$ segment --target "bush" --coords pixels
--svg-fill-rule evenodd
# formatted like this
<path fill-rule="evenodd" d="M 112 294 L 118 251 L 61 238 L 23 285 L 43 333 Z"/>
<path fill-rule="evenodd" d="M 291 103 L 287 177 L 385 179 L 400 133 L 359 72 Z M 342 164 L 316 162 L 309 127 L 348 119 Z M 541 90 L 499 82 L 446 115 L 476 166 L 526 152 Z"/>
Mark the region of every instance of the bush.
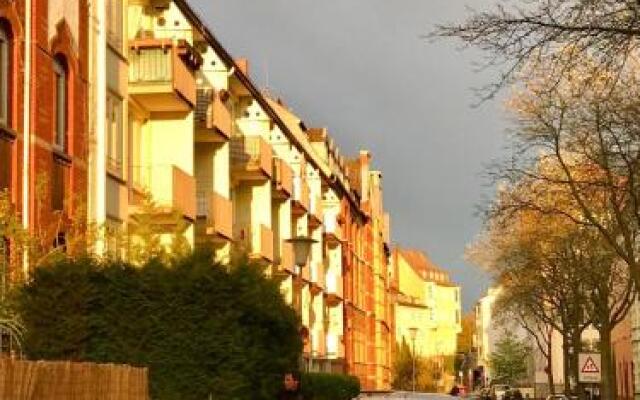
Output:
<path fill-rule="evenodd" d="M 360 382 L 356 377 L 348 375 L 319 373 L 307 373 L 302 375 L 302 379 L 301 386 L 305 399 L 316 400 L 350 400 L 356 398 L 360 393 Z"/>
<path fill-rule="evenodd" d="M 296 313 L 285 304 L 277 285 L 264 277 L 259 268 L 243 263 L 228 270 L 212 263 L 209 255 L 194 255 L 168 263 L 152 261 L 139 268 L 122 262 L 101 263 L 91 259 L 62 261 L 36 270 L 30 283 L 24 287 L 18 298 L 19 309 L 26 329 L 25 350 L 29 358 L 51 360 L 68 359 L 99 362 L 123 363 L 149 367 L 152 399 L 180 399 L 273 399 L 281 386 L 282 374 L 296 365 L 301 349 Z"/>

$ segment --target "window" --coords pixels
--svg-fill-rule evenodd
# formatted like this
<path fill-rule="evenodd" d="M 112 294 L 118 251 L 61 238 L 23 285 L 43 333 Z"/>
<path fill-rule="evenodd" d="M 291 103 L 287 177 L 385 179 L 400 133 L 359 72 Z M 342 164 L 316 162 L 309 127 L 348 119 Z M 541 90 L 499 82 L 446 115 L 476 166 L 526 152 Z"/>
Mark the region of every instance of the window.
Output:
<path fill-rule="evenodd" d="M 11 188 L 12 167 L 12 142 L 1 137 L 0 138 L 0 191 L 7 190 Z"/>
<path fill-rule="evenodd" d="M 61 57 L 56 57 L 53 64 L 55 76 L 55 127 L 55 139 L 54 143 L 56 148 L 61 151 L 66 151 L 67 133 L 68 98 L 68 73 L 64 61 Z"/>
<path fill-rule="evenodd" d="M 12 41 L 10 31 L 4 24 L 0 23 L 0 125 L 9 126 L 10 122 L 10 105 L 11 93 L 12 69 L 11 57 L 12 47 Z"/>
<path fill-rule="evenodd" d="M 122 177 L 123 163 L 123 113 L 122 100 L 109 92 L 107 96 L 106 113 L 107 111 L 106 120 L 107 146 L 106 147 L 107 155 L 107 166 L 109 171 L 115 174 L 119 177 Z"/>
<path fill-rule="evenodd" d="M 61 211 L 64 209 L 65 195 L 65 167 L 61 161 L 55 159 L 52 160 L 53 166 L 51 174 L 51 202 L 52 210 L 57 211 Z"/>
<path fill-rule="evenodd" d="M 106 17 L 107 41 L 113 48 L 122 53 L 123 43 L 123 7 L 122 0 L 106 0 Z"/>

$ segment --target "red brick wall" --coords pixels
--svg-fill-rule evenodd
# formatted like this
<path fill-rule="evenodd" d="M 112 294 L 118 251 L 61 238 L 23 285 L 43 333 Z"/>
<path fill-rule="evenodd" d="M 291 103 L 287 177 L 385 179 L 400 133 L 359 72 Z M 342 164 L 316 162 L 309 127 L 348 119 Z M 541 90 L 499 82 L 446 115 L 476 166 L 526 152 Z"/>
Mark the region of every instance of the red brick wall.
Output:
<path fill-rule="evenodd" d="M 52 146 L 54 139 L 53 123 L 54 109 L 54 86 L 53 57 L 57 54 L 63 54 L 69 66 L 69 88 L 68 141 L 66 183 L 65 198 L 69 200 L 66 216 L 72 215 L 79 203 L 86 203 L 86 147 L 88 86 L 87 77 L 88 44 L 87 39 L 88 8 L 86 0 L 79 0 L 79 32 L 86 33 L 75 39 L 64 23 L 58 25 L 58 34 L 50 41 L 48 37 L 48 0 L 32 0 L 32 32 L 30 90 L 31 101 L 30 124 L 31 141 L 29 167 L 30 227 L 31 231 L 47 226 L 55 219 L 51 209 L 50 188 L 46 186 L 43 196 L 38 197 L 36 187 L 40 175 L 50 179 L 54 160 Z M 24 0 L 0 0 L 0 18 L 9 25 L 13 34 L 13 72 L 11 91 L 11 119 L 10 128 L 18 137 L 13 141 L 11 197 L 20 213 L 25 209 L 22 203 L 23 148 L 24 84 L 24 34 L 24 26 L 26 13 Z M 36 209 L 37 204 L 41 204 L 41 209 Z"/>

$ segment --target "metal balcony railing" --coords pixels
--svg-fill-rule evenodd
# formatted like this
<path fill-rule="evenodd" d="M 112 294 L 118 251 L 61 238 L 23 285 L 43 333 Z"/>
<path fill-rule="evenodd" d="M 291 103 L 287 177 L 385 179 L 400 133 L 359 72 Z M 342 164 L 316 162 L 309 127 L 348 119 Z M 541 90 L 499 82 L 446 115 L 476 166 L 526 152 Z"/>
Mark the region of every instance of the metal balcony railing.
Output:
<path fill-rule="evenodd" d="M 199 66 L 198 56 L 185 41 L 175 42 L 169 39 L 137 39 L 130 42 L 129 60 L 129 93 L 133 96 L 138 96 L 141 103 L 151 111 L 183 111 L 193 108 L 197 102 L 196 85 L 194 72 Z"/>
<path fill-rule="evenodd" d="M 232 201 L 213 191 L 199 191 L 197 194 L 197 216 L 206 218 L 206 230 L 207 234 L 216 234 L 231 239 L 233 235 L 233 208 Z"/>
<path fill-rule="evenodd" d="M 274 175 L 274 181 L 277 190 L 281 191 L 285 196 L 291 196 L 293 193 L 293 171 L 291 167 L 282 159 L 276 158 L 274 161 L 274 167 L 273 171 Z"/>
<path fill-rule="evenodd" d="M 257 136 L 242 136 L 231 138 L 231 161 L 233 169 L 249 172 L 258 172 L 268 177 L 272 177 L 272 158 L 273 158 L 271 146 L 261 137 Z"/>
<path fill-rule="evenodd" d="M 196 123 L 198 127 L 215 131 L 226 139 L 229 139 L 232 133 L 232 119 L 230 111 L 224 103 L 222 97 L 225 96 L 224 91 L 221 90 L 217 91 L 211 88 L 209 89 L 198 89 L 197 94 L 197 100 L 195 116 Z"/>

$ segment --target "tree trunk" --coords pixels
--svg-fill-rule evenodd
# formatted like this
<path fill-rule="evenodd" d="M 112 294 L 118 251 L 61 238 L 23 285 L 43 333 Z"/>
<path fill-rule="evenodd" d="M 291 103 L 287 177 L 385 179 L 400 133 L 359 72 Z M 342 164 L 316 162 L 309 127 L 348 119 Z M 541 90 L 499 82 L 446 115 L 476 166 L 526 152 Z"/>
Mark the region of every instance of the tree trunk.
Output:
<path fill-rule="evenodd" d="M 572 336 L 573 349 L 573 353 L 571 359 L 571 366 L 572 374 L 575 384 L 575 393 L 579 399 L 586 400 L 584 385 L 580 382 L 579 377 L 579 355 L 582 350 L 582 331 L 579 331 Z"/>
<path fill-rule="evenodd" d="M 548 357 L 546 357 L 547 361 L 547 365 L 546 372 L 548 381 L 549 389 L 549 393 L 553 395 L 555 394 L 555 386 L 553 370 L 553 351 L 552 334 L 550 334 L 548 338 L 547 345 Z"/>
<path fill-rule="evenodd" d="M 601 366 L 602 379 L 601 384 L 601 394 L 603 399 L 617 399 L 617 391 L 615 375 L 615 366 L 613 358 L 613 354 L 611 344 L 611 327 L 607 324 L 603 324 L 599 330 L 600 338 Z"/>
<path fill-rule="evenodd" d="M 563 364 L 564 386 L 564 393 L 571 393 L 570 380 L 571 372 L 569 358 L 570 358 L 568 348 L 569 350 L 569 341 L 567 337 L 563 334 Z"/>

